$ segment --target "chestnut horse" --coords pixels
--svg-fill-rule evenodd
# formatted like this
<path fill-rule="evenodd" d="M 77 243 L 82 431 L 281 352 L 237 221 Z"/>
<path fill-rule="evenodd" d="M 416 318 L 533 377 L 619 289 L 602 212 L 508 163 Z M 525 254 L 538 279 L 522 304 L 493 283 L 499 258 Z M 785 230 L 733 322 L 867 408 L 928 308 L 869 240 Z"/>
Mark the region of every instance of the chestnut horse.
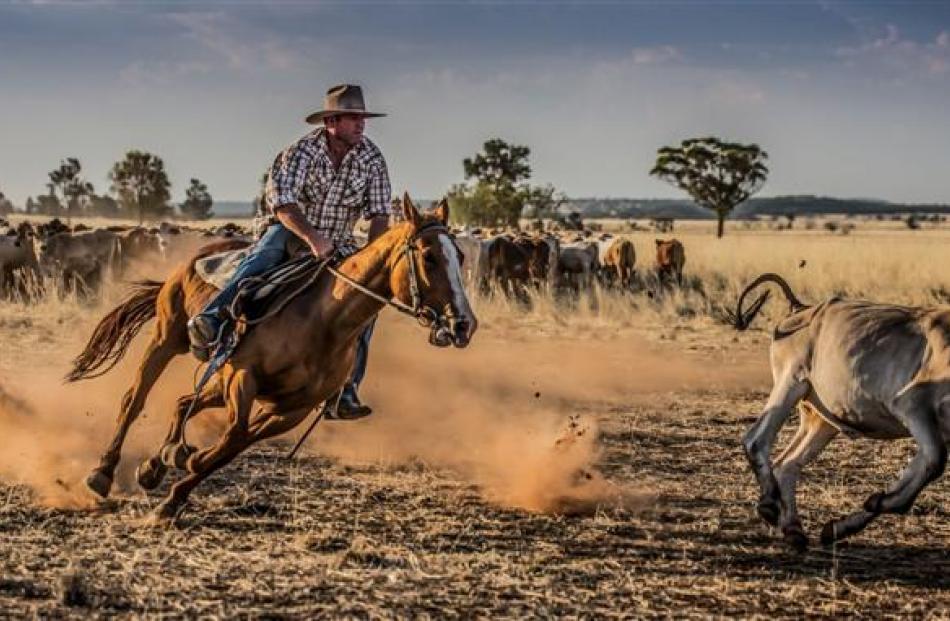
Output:
<path fill-rule="evenodd" d="M 178 514 L 194 487 L 253 443 L 286 432 L 302 422 L 312 410 L 342 388 L 352 369 L 358 336 L 392 297 L 405 309 L 411 304 L 419 315 L 432 319 L 431 343 L 442 346 L 466 347 L 478 326 L 461 283 L 461 256 L 447 228 L 448 204 L 443 200 L 433 214 L 420 214 L 406 195 L 402 205 L 405 219 L 338 266 L 339 277 L 324 270 L 307 289 L 245 335 L 238 348 L 199 394 L 180 397 L 172 426 L 159 452 L 139 466 L 135 476 L 144 489 L 155 489 L 171 466 L 186 472 L 152 514 L 156 521 L 169 521 Z M 86 482 L 89 488 L 104 499 L 109 493 L 126 434 L 141 411 L 149 391 L 174 356 L 190 352 L 185 322 L 202 308 L 215 291 L 195 273 L 195 259 L 245 244 L 241 242 L 224 242 L 205 247 L 173 273 L 165 283 L 141 282 L 138 291 L 101 321 L 67 379 L 73 381 L 101 375 L 116 364 L 141 326 L 156 315 L 157 322 L 134 383 L 123 399 L 115 436 Z M 228 426 L 216 445 L 195 451 L 183 441 L 188 412 L 223 406 L 228 414 Z M 251 410 L 255 402 L 260 406 L 253 416 Z"/>

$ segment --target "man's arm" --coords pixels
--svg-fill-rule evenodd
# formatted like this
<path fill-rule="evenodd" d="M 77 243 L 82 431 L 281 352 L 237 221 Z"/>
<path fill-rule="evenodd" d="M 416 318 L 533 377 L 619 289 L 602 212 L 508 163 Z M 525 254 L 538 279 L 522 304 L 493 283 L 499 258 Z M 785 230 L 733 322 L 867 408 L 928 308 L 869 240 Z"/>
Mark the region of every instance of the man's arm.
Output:
<path fill-rule="evenodd" d="M 378 215 L 371 218 L 370 221 L 368 235 L 368 241 L 371 242 L 386 232 L 389 227 L 389 217 L 384 215 Z"/>
<path fill-rule="evenodd" d="M 296 204 L 286 204 L 275 209 L 275 214 L 278 220 L 287 228 L 308 244 L 314 256 L 320 259 L 328 257 L 333 251 L 333 245 L 331 241 L 319 233 L 309 222 Z"/>

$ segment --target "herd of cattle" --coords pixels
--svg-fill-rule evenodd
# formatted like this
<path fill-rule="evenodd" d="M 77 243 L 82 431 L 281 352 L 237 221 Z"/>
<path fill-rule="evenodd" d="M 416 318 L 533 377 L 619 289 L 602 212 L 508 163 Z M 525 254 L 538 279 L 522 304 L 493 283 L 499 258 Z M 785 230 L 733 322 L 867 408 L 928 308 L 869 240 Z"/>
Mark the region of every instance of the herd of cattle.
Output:
<path fill-rule="evenodd" d="M 15 226 L 0 218 L 0 281 L 0 297 L 35 295 L 40 289 L 39 284 L 54 282 L 62 289 L 94 292 L 107 273 L 117 277 L 128 275 L 130 267 L 143 261 L 177 260 L 214 238 L 250 238 L 247 230 L 232 223 L 209 229 L 199 229 L 163 223 L 157 227 L 114 226 L 92 229 L 81 224 L 71 227 L 56 219 L 43 223 L 21 222 Z M 566 235 L 510 233 L 485 234 L 481 231 L 464 229 L 456 232 L 456 241 L 464 256 L 463 271 L 469 285 L 486 292 L 496 287 L 507 295 L 520 296 L 529 289 L 541 286 L 578 291 L 591 287 L 596 280 L 605 286 L 632 287 L 638 282 L 637 253 L 632 241 L 623 237 L 585 232 Z M 681 241 L 656 239 L 656 254 L 652 272 L 660 284 L 682 283 L 685 254 Z"/>
<path fill-rule="evenodd" d="M 547 285 L 555 289 L 584 290 L 598 281 L 605 286 L 615 286 L 630 290 L 638 281 L 636 248 L 630 239 L 605 233 L 595 237 L 588 231 L 558 236 L 554 234 L 530 235 L 522 233 L 506 233 L 484 236 L 478 231 L 463 230 L 455 234 L 455 239 L 465 258 L 463 265 L 464 275 L 470 284 L 477 286 L 484 291 L 495 285 L 508 295 L 517 295 L 531 287 Z M 660 284 L 682 284 L 685 253 L 682 243 L 676 239 L 656 240 L 655 274 Z"/>
<path fill-rule="evenodd" d="M 93 229 L 81 224 L 70 227 L 56 219 L 41 224 L 24 221 L 15 226 L 0 217 L 0 297 L 29 297 L 41 292 L 44 283 L 55 283 L 60 290 L 73 290 L 83 293 L 95 291 L 107 273 L 122 278 L 136 263 L 180 257 L 215 237 L 232 237 L 247 234 L 242 228 L 231 224 L 207 230 L 176 226 L 165 223 L 157 227 L 115 226 Z"/>

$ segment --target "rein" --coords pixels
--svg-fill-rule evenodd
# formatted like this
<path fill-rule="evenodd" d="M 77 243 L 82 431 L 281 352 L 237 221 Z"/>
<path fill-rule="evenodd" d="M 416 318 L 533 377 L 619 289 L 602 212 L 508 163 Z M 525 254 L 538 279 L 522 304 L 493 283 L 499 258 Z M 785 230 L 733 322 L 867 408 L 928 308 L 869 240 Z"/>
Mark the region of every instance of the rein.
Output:
<path fill-rule="evenodd" d="M 414 244 L 423 232 L 432 229 L 440 229 L 448 233 L 448 229 L 442 224 L 435 221 L 422 226 L 411 236 L 406 240 L 403 252 L 408 264 L 410 279 L 409 284 L 412 303 L 411 306 L 404 303 L 397 299 L 387 298 L 378 294 L 330 265 L 324 266 L 335 277 L 343 281 L 365 295 L 404 314 L 415 318 L 424 325 L 430 325 L 440 319 L 435 311 L 428 307 L 422 306 L 421 295 L 416 267 L 415 256 L 417 250 Z"/>

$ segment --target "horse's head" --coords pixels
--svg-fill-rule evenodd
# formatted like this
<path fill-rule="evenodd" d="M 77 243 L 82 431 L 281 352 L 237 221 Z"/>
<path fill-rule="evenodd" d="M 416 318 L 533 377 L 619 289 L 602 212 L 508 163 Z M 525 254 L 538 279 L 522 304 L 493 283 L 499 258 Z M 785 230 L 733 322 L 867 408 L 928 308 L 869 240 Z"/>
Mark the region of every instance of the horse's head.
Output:
<path fill-rule="evenodd" d="M 406 193 L 402 201 L 402 212 L 410 230 L 402 251 L 402 259 L 393 266 L 391 287 L 394 295 L 420 312 L 420 321 L 431 328 L 430 343 L 442 347 L 450 345 L 461 348 L 468 344 L 477 327 L 477 320 L 471 308 L 462 284 L 461 265 L 464 258 L 447 226 L 449 211 L 448 203 L 443 199 L 432 214 L 420 214 Z"/>

